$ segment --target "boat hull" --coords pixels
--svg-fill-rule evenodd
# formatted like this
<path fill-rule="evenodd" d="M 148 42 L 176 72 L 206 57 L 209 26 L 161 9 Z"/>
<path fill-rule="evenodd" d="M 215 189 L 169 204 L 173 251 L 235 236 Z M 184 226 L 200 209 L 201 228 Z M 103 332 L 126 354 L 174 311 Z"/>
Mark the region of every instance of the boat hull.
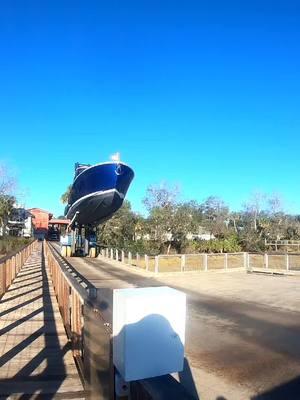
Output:
<path fill-rule="evenodd" d="M 121 207 L 130 184 L 134 176 L 132 169 L 126 165 L 121 163 L 105 163 L 90 167 L 78 175 L 75 179 L 70 193 L 69 202 L 65 213 L 67 218 L 72 220 L 76 216 L 76 222 L 81 225 L 95 225 L 100 224 L 111 218 L 114 213 Z"/>

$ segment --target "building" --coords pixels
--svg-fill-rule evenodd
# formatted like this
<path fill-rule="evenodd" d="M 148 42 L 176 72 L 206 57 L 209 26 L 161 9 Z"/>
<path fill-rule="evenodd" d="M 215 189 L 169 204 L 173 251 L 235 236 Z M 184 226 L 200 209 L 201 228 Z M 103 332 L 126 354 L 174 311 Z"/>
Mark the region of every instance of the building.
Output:
<path fill-rule="evenodd" d="M 48 230 L 49 222 L 53 215 L 53 214 L 45 210 L 38 208 L 32 208 L 28 210 L 34 217 L 33 222 L 33 228 L 34 237 L 38 239 L 43 240 L 46 236 L 48 234 Z"/>
<path fill-rule="evenodd" d="M 53 218 L 49 221 L 48 228 L 48 240 L 58 240 L 60 239 L 60 235 L 65 233 L 70 222 L 70 220 L 68 219 L 64 219 L 60 218 L 56 219 L 57 218 Z"/>
<path fill-rule="evenodd" d="M 12 236 L 20 236 L 28 238 L 33 235 L 33 225 L 32 221 L 34 217 L 29 211 L 24 208 L 20 207 L 14 207 L 10 215 L 7 225 L 7 233 Z"/>

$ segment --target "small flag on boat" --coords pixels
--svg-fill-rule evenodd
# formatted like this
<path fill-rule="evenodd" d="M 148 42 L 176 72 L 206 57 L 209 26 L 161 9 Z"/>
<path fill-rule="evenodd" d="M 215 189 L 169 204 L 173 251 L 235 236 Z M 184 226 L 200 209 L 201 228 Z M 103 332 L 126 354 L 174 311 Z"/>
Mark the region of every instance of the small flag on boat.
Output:
<path fill-rule="evenodd" d="M 120 162 L 120 153 L 118 152 L 116 153 L 111 156 L 111 160 L 114 161 L 118 162 L 119 160 Z"/>

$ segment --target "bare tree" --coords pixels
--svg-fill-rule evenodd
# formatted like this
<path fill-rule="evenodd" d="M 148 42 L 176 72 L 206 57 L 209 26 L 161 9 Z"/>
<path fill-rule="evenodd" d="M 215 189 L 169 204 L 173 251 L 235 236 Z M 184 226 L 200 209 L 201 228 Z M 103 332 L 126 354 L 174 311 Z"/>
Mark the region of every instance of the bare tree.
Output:
<path fill-rule="evenodd" d="M 258 191 L 254 191 L 256 192 L 253 192 L 249 200 L 244 204 L 244 208 L 246 212 L 247 213 L 252 217 L 253 223 L 253 228 L 255 232 L 258 230 L 258 225 L 260 213 L 262 212 L 266 196 L 264 193 Z"/>
<path fill-rule="evenodd" d="M 239 230 L 239 224 L 242 218 L 242 212 L 232 211 L 229 215 L 230 220 L 232 223 L 234 231 L 237 234 Z"/>
<path fill-rule="evenodd" d="M 159 185 L 152 185 L 147 188 L 146 196 L 143 200 L 143 202 L 146 207 L 148 211 L 150 211 L 156 208 L 167 208 L 176 204 L 177 202 L 180 191 L 177 185 L 173 186 L 173 187 L 164 182 Z"/>
<path fill-rule="evenodd" d="M 279 240 L 281 237 L 285 235 L 286 231 L 287 217 L 283 210 L 283 203 L 282 196 L 276 193 L 272 193 L 267 200 L 269 219 L 269 236 L 274 237 Z"/>
<path fill-rule="evenodd" d="M 13 195 L 16 189 L 16 178 L 9 174 L 7 167 L 3 164 L 0 164 L 0 196 L 3 195 Z"/>
<path fill-rule="evenodd" d="M 274 193 L 270 195 L 267 201 L 268 206 L 269 210 L 272 215 L 276 215 L 283 212 L 283 201 L 281 195 L 278 194 L 278 193 Z"/>

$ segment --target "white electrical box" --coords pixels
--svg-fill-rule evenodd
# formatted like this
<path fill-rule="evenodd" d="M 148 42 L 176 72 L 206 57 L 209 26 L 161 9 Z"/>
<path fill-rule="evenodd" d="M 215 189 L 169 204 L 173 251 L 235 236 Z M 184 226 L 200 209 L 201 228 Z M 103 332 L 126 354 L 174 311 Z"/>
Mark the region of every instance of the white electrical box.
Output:
<path fill-rule="evenodd" d="M 167 287 L 151 287 L 149 288 L 140 288 L 118 289 L 114 290 L 113 301 L 113 360 L 115 366 L 125 381 L 129 382 L 135 380 L 158 376 L 183 370 L 184 354 L 186 308 L 186 296 L 183 292 Z"/>

